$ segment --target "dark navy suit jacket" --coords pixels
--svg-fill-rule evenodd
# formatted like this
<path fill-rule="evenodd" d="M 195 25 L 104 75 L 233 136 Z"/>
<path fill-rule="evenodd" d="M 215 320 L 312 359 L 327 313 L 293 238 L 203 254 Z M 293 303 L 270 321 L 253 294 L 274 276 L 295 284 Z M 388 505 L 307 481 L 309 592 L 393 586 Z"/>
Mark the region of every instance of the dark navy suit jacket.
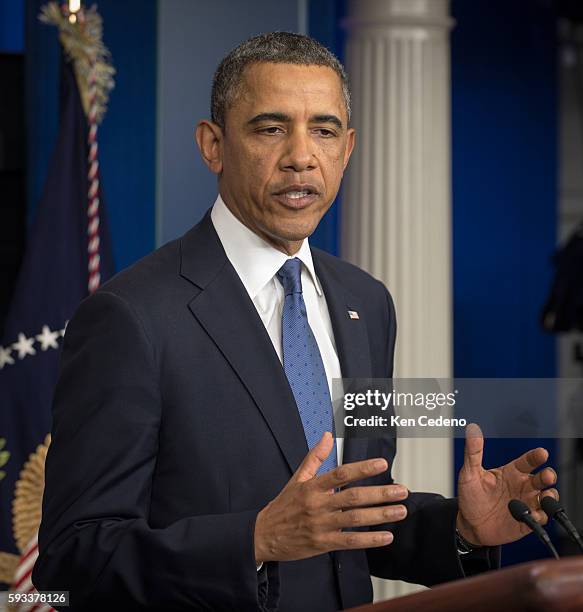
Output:
<path fill-rule="evenodd" d="M 490 550 L 466 560 L 462 569 L 455 546 L 456 502 L 433 494 L 412 493 L 406 503 L 410 514 L 404 522 L 388 526 L 395 534 L 394 543 L 382 549 L 343 551 L 294 562 L 268 563 L 257 573 L 254 556 L 253 533 L 257 512 L 281 491 L 308 451 L 300 417 L 279 359 L 254 306 L 226 255 L 208 214 L 197 226 L 113 278 L 82 303 L 67 328 L 53 408 L 52 442 L 47 459 L 43 517 L 39 537 L 39 557 L 33 573 L 34 584 L 41 590 L 69 590 L 72 610 L 228 610 L 331 611 L 369 602 L 372 598 L 370 574 L 431 585 L 496 565 Z M 343 377 L 384 378 L 392 376 L 396 327 L 393 303 L 385 287 L 360 269 L 313 248 L 314 267 L 326 295 Z M 383 455 L 391 465 L 396 448 L 394 438 L 345 440 L 344 463 Z M 366 482 L 373 484 L 392 482 L 388 473 Z M 360 319 L 350 319 L 347 310 L 357 310 Z"/>

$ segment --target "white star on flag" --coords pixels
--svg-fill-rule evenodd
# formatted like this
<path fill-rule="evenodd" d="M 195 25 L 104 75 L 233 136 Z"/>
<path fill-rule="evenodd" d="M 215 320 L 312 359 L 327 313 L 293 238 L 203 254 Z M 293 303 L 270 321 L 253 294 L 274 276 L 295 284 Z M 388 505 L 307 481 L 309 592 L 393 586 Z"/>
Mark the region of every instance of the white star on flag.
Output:
<path fill-rule="evenodd" d="M 57 339 L 60 335 L 60 330 L 58 331 L 52 332 L 48 326 L 44 325 L 42 329 L 42 333 L 36 336 L 36 339 L 41 343 L 41 347 L 42 351 L 46 351 L 49 348 L 58 349 Z"/>
<path fill-rule="evenodd" d="M 5 365 L 14 365 L 14 359 L 10 355 L 13 349 L 9 347 L 3 348 L 5 347 L 0 346 L 0 370 L 4 368 Z"/>
<path fill-rule="evenodd" d="M 35 355 L 36 351 L 33 347 L 34 341 L 35 341 L 34 337 L 28 338 L 22 333 L 19 333 L 18 337 L 18 341 L 12 345 L 13 349 L 18 351 L 18 357 L 21 361 L 27 355 Z"/>

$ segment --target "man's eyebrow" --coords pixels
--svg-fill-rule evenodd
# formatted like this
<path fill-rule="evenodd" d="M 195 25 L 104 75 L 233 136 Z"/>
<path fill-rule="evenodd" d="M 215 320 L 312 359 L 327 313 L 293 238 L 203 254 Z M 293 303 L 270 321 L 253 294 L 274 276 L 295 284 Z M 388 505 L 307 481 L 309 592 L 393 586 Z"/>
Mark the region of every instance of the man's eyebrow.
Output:
<path fill-rule="evenodd" d="M 272 121 L 284 123 L 293 121 L 292 119 L 288 114 L 277 112 L 264 112 L 266 113 L 261 113 L 255 116 L 248 121 L 248 125 L 254 125 L 266 121 Z M 310 117 L 310 123 L 327 123 L 335 125 L 339 129 L 343 129 L 343 125 L 341 121 L 337 116 L 330 114 L 321 114 Z"/>
<path fill-rule="evenodd" d="M 265 121 L 287 122 L 291 121 L 291 117 L 284 113 L 274 112 L 264 112 L 266 113 L 261 113 L 255 116 L 247 122 L 250 125 L 256 124 Z"/>
<path fill-rule="evenodd" d="M 337 116 L 329 114 L 323 114 L 321 115 L 316 115 L 311 117 L 310 120 L 311 123 L 329 123 L 335 125 L 339 129 L 343 129 L 343 125 L 341 121 Z"/>

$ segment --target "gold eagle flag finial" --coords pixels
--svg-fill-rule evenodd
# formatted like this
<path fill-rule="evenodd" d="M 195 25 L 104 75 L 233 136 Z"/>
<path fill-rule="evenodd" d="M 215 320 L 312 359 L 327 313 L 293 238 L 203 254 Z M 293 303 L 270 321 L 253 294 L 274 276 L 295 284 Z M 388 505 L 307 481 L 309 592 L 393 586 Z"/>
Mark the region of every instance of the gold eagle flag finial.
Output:
<path fill-rule="evenodd" d="M 99 124 L 106 111 L 110 92 L 114 86 L 114 78 L 115 70 L 111 64 L 109 51 L 105 46 L 102 39 L 103 31 L 103 23 L 95 5 L 88 9 L 82 8 L 79 1 L 60 6 L 57 2 L 50 2 L 42 7 L 39 18 L 42 22 L 57 26 L 59 30 L 59 37 L 64 50 L 68 58 L 73 64 L 85 114 L 89 117 L 91 94 L 90 89 L 93 83 L 95 87 L 95 105 L 96 119 Z M 71 9 L 76 9 L 74 13 Z"/>

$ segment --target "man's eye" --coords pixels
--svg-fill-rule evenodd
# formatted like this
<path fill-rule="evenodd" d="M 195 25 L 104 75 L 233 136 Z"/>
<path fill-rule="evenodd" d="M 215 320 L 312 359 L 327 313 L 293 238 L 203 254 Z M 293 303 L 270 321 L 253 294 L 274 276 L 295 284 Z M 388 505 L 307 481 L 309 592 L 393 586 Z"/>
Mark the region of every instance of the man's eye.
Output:
<path fill-rule="evenodd" d="M 274 135 L 279 133 L 283 133 L 283 131 L 280 127 L 276 126 L 270 126 L 272 127 L 267 127 L 260 130 L 260 132 L 266 134 L 270 135 Z"/>
<path fill-rule="evenodd" d="M 319 135 L 325 137 L 331 137 L 336 136 L 334 132 L 328 129 L 324 128 L 319 128 L 316 130 Z"/>

